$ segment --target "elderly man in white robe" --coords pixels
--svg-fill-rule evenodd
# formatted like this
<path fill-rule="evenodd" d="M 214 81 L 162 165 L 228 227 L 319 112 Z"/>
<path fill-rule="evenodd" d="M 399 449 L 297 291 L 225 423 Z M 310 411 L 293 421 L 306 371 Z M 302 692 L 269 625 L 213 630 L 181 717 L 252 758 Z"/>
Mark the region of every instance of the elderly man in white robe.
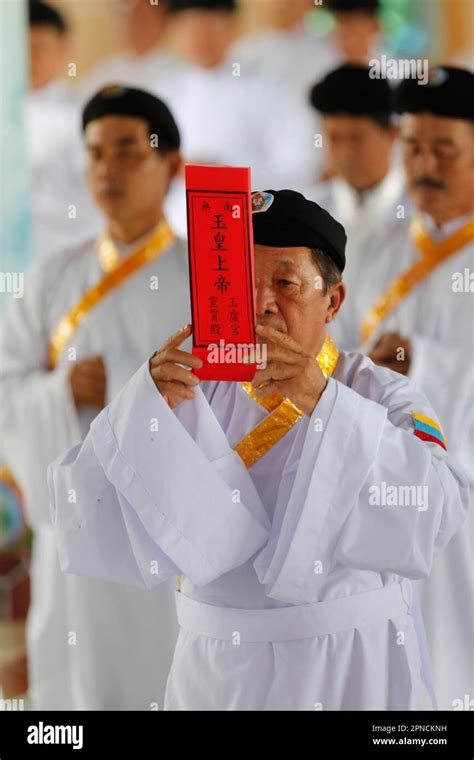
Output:
<path fill-rule="evenodd" d="M 454 462 L 466 472 L 473 488 L 472 444 L 474 432 L 474 356 L 472 286 L 472 266 L 474 258 L 474 76 L 470 71 L 449 67 L 436 67 L 430 73 L 428 84 L 423 85 L 414 80 L 405 80 L 396 91 L 395 104 L 401 115 L 401 136 L 408 189 L 415 209 L 391 227 L 390 235 L 380 247 L 376 237 L 366 253 L 372 263 L 369 276 L 359 279 L 358 298 L 351 303 L 355 345 L 362 344 L 374 362 L 408 375 L 426 395 L 434 407 L 444 428 Z M 431 649 L 436 690 L 441 708 L 458 709 L 467 694 L 474 694 L 474 525 L 472 516 L 435 563 L 431 578 L 422 584 L 420 597 Z"/>
<path fill-rule="evenodd" d="M 399 131 L 392 118 L 392 94 L 387 80 L 370 78 L 369 67 L 347 64 L 334 70 L 312 87 L 310 94 L 311 103 L 322 119 L 324 144 L 327 148 L 334 173 L 334 177 L 307 190 L 305 194 L 331 213 L 345 227 L 348 237 L 344 278 L 348 292 L 344 308 L 338 318 L 331 326 L 331 335 L 341 349 L 354 348 L 357 343 L 353 312 L 359 301 L 360 281 L 370 275 L 372 263 L 371 258 L 379 256 L 391 234 L 402 208 L 404 213 L 409 202 L 405 192 L 403 170 L 393 162 L 393 153 Z"/>
<path fill-rule="evenodd" d="M 325 332 L 343 302 L 344 230 L 327 212 L 295 191 L 267 191 L 258 195 L 254 215 L 257 333 L 268 357 L 251 383 L 199 381 L 194 372 L 202 361 L 179 347 L 190 334 L 190 325 L 173 336 L 139 370 L 111 404 L 93 422 L 88 436 L 49 467 L 48 474 L 52 513 L 62 569 L 148 589 L 179 572 L 184 577 L 176 597 L 180 632 L 167 687 L 166 710 L 217 710 L 414 709 L 424 702 L 419 630 L 412 617 L 412 580 L 430 574 L 434 555 L 461 526 L 469 502 L 466 478 L 451 465 L 434 411 L 406 378 L 376 366 L 362 355 L 339 352 Z M 428 419 L 434 433 L 426 440 L 423 426 Z"/>
<path fill-rule="evenodd" d="M 87 175 L 94 199 L 107 217 L 107 228 L 99 238 L 40 261 L 27 273 L 24 299 L 12 299 L 5 312 L 0 331 L 0 434 L 8 465 L 24 492 L 28 521 L 35 531 L 31 571 L 32 597 L 28 620 L 28 643 L 30 692 L 35 709 L 152 709 L 163 704 L 164 689 L 177 633 L 172 580 L 151 594 L 115 585 L 61 574 L 48 508 L 46 468 L 64 449 L 82 440 L 95 416 L 131 376 L 149 354 L 170 332 L 177 323 L 190 319 L 187 302 L 188 274 L 186 246 L 174 237 L 163 215 L 163 203 L 170 183 L 181 165 L 179 131 L 167 106 L 149 93 L 116 85 L 98 93 L 84 108 L 83 121 L 88 157 Z"/>

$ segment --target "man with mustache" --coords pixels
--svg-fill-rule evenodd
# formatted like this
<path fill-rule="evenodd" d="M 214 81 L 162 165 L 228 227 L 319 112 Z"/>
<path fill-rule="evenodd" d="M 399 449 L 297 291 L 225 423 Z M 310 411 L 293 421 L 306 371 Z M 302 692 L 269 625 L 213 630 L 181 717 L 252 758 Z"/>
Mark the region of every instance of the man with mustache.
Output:
<path fill-rule="evenodd" d="M 152 709 L 152 705 L 162 706 L 165 684 L 177 632 L 172 580 L 151 595 L 107 583 L 61 575 L 48 508 L 46 467 L 61 451 L 84 438 L 93 419 L 176 324 L 189 319 L 187 255 L 185 245 L 174 237 L 164 217 L 163 206 L 170 183 L 180 167 L 180 135 L 167 105 L 147 92 L 117 85 L 104 88 L 87 103 L 82 114 L 87 155 L 87 178 L 93 198 L 107 219 L 103 235 L 58 255 L 47 256 L 26 274 L 24 299 L 12 299 L 3 316 L 0 333 L 0 434 L 8 466 L 23 490 L 28 520 L 34 531 L 31 572 L 32 598 L 28 621 L 28 643 L 30 692 L 34 709 Z"/>
<path fill-rule="evenodd" d="M 407 375 L 419 386 L 433 405 L 446 433 L 453 459 L 469 476 L 471 488 L 474 484 L 474 473 L 472 464 L 474 347 L 473 332 L 474 188 L 474 75 L 466 70 L 448 67 L 432 68 L 427 85 L 409 79 L 401 83 L 396 92 L 395 105 L 401 116 L 401 138 L 408 189 L 415 207 L 415 215 L 408 215 L 393 226 L 381 249 L 377 249 L 377 237 L 367 253 L 372 263 L 368 275 L 359 278 L 359 289 L 351 320 L 359 325 L 359 337 L 374 362 Z M 452 710 L 465 695 L 474 693 L 474 526 L 471 519 L 435 562 L 433 574 L 420 588 L 421 601 L 432 655 L 436 689 L 441 707 Z"/>
<path fill-rule="evenodd" d="M 423 700 L 419 643 L 412 615 L 411 579 L 430 573 L 433 555 L 460 526 L 468 501 L 466 481 L 449 463 L 443 436 L 428 404 L 405 377 L 378 367 L 363 355 L 340 353 L 325 332 L 344 300 L 345 233 L 341 225 L 317 205 L 292 190 L 268 191 L 254 195 L 253 227 L 255 251 L 257 335 L 267 349 L 267 366 L 256 374 L 252 384 L 200 381 L 193 372 L 202 361 L 179 347 L 190 334 L 189 325 L 171 337 L 137 372 L 115 400 L 94 420 L 87 438 L 51 465 L 48 473 L 52 513 L 63 570 L 151 588 L 172 574 L 185 576 L 176 599 L 181 629 L 167 687 L 166 710 L 220 710 L 415 709 Z M 386 481 L 397 489 L 413 483 L 429 490 L 429 508 L 385 504 L 376 494 Z M 432 436 L 425 436 L 422 420 L 430 418 Z M 78 496 L 72 505 L 66 496 L 72 490 Z"/>

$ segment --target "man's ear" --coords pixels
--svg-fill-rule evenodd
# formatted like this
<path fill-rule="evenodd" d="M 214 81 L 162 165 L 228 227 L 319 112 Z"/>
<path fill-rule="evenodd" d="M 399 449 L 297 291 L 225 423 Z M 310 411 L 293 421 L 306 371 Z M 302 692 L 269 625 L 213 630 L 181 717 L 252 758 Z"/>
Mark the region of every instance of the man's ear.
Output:
<path fill-rule="evenodd" d="M 168 178 L 170 183 L 176 178 L 181 171 L 183 166 L 183 160 L 181 155 L 179 151 L 172 151 L 166 156 L 168 163 Z"/>
<path fill-rule="evenodd" d="M 340 309 L 346 297 L 346 287 L 343 281 L 331 286 L 330 287 L 328 294 L 330 300 L 327 309 L 325 323 L 328 324 L 333 321 Z"/>
<path fill-rule="evenodd" d="M 73 49 L 71 37 L 68 33 L 58 34 L 58 49 L 60 60 L 60 71 L 58 72 L 58 76 L 63 76 L 65 68 L 67 72 L 66 66 L 66 62 L 71 59 L 72 49 Z"/>

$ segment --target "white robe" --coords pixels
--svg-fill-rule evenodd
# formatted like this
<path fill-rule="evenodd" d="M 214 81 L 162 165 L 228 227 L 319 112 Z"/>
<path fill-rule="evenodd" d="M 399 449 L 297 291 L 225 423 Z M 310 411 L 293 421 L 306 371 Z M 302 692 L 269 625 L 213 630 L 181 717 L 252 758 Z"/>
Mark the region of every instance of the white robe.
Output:
<path fill-rule="evenodd" d="M 28 648 L 32 702 L 37 709 L 149 709 L 152 702 L 162 708 L 165 684 L 177 632 L 173 595 L 176 583 L 172 580 L 152 593 L 131 591 L 125 587 L 61 574 L 48 509 L 49 504 L 46 477 L 47 465 L 67 448 L 84 439 L 97 408 L 76 409 L 67 378 L 71 365 L 64 351 L 54 372 L 46 372 L 49 338 L 58 321 L 102 275 L 94 242 L 64 253 L 48 257 L 35 264 L 25 277 L 25 298 L 10 300 L 0 326 L 0 436 L 6 461 L 24 490 L 28 520 L 35 530 L 31 571 L 32 599 L 28 620 Z M 93 309 L 71 339 L 79 360 L 100 353 L 105 360 L 107 375 L 107 397 L 110 401 L 150 353 L 162 344 L 177 326 L 189 321 L 187 252 L 182 242 L 176 241 L 160 258 L 147 264 Z M 158 275 L 158 291 L 150 288 L 150 277 Z M 68 643 L 70 631 L 76 634 L 76 645 Z M 122 256 L 128 253 L 134 246 L 122 246 Z"/>
<path fill-rule="evenodd" d="M 415 438 L 411 410 L 435 414 L 405 378 L 375 366 L 362 355 L 341 354 L 339 363 L 311 417 L 304 417 L 249 471 L 231 448 L 267 414 L 260 405 L 248 396 L 239 384 L 203 382 L 194 401 L 185 401 L 173 413 L 155 387 L 146 362 L 108 408 L 95 419 L 83 444 L 73 447 L 47 470 L 52 508 L 62 570 L 150 588 L 180 570 L 185 577 L 181 593 L 176 594 L 180 632 L 167 688 L 166 709 L 185 709 L 413 709 L 423 700 L 419 647 L 412 616 L 411 579 L 429 575 L 435 549 L 440 549 L 460 526 L 469 502 L 466 480 L 452 468 L 442 447 Z M 370 506 L 370 489 L 385 482 L 397 486 L 427 486 L 430 506 L 423 512 L 415 506 Z"/>
<path fill-rule="evenodd" d="M 308 30 L 302 24 L 291 30 L 266 29 L 257 31 L 238 40 L 232 52 L 236 60 L 242 60 L 256 71 L 261 72 L 270 71 L 279 84 L 279 122 L 285 120 L 289 107 L 293 135 L 290 140 L 286 141 L 279 158 L 282 166 L 289 166 L 293 163 L 297 172 L 294 177 L 294 183 L 290 186 L 296 189 L 319 179 L 327 168 L 325 150 L 315 146 L 315 135 L 322 133 L 321 119 L 309 102 L 309 91 L 314 84 L 343 62 L 341 54 L 331 40 L 319 38 Z"/>
<path fill-rule="evenodd" d="M 343 57 L 341 52 L 331 39 L 318 37 L 301 24 L 292 29 L 287 31 L 275 29 L 263 29 L 240 38 L 234 45 L 233 52 L 237 60 L 242 59 L 260 71 L 271 69 L 281 82 L 306 94 L 309 88 L 335 68 L 343 63 Z"/>
<path fill-rule="evenodd" d="M 252 189 L 259 190 L 274 187 L 293 187 L 298 185 L 301 167 L 306 168 L 307 156 L 302 156 L 299 164 L 293 159 L 292 146 L 300 144 L 294 101 L 289 94 L 281 92 L 271 74 L 258 72 L 230 54 L 221 65 L 208 69 L 194 65 L 187 65 L 176 72 L 172 88 L 163 89 L 163 82 L 157 77 L 154 92 L 165 99 L 171 109 L 180 130 L 182 141 L 181 151 L 186 162 L 202 164 L 252 167 Z M 186 203 L 183 181 L 179 192 L 177 188 L 171 198 L 175 203 L 167 208 L 167 214 L 173 227 L 181 237 L 186 235 Z M 313 149 L 311 139 L 307 149 Z"/>
<path fill-rule="evenodd" d="M 368 272 L 372 271 L 372 258 L 381 256 L 401 213 L 407 216 L 411 207 L 410 201 L 405 189 L 404 175 L 400 166 L 394 166 L 379 184 L 360 195 L 343 178 L 335 178 L 310 188 L 303 194 L 324 208 L 344 226 L 347 235 L 346 258 L 346 266 L 344 270 L 344 281 L 347 287 L 346 301 L 337 318 L 330 326 L 329 331 L 333 339 L 340 348 L 350 350 L 357 347 L 356 332 L 358 325 L 354 323 L 353 315 L 360 300 L 360 291 Z"/>
<path fill-rule="evenodd" d="M 31 204 L 33 227 L 33 253 L 35 257 L 46 255 L 79 245 L 99 232 L 103 224 L 100 214 L 93 205 L 88 193 L 84 176 L 85 160 L 81 134 L 79 106 L 67 85 L 59 80 L 28 94 L 26 100 L 26 134 L 30 174 Z"/>
<path fill-rule="evenodd" d="M 143 55 L 138 55 L 126 52 L 111 56 L 102 61 L 89 72 L 85 76 L 79 84 L 79 91 L 81 100 L 86 100 L 92 97 L 104 86 L 117 83 L 141 89 L 150 90 L 155 88 L 158 81 L 165 90 L 166 83 L 183 64 L 172 54 L 167 51 L 157 48 Z"/>
<path fill-rule="evenodd" d="M 439 266 L 398 307 L 381 325 L 371 340 L 370 345 L 384 332 L 397 331 L 412 341 L 413 353 L 409 376 L 427 397 L 435 410 L 447 438 L 449 452 L 455 464 L 464 470 L 474 490 L 474 469 L 472 461 L 474 434 L 474 311 L 471 292 L 458 293 L 453 290 L 453 274 L 471 270 L 474 259 L 474 244 L 468 244 Z M 435 686 L 440 708 L 452 710 L 454 701 L 474 692 L 474 520 L 471 513 L 462 530 L 437 559 L 431 577 L 420 586 L 420 597 L 432 658 Z M 347 316 L 341 320 L 346 345 L 357 345 L 362 317 L 393 280 L 420 256 L 409 236 L 409 218 L 393 224 L 382 246 L 375 237 L 366 253 L 371 265 L 368 276 L 359 276 L 356 297 L 349 300 Z M 456 230 L 467 219 L 455 220 L 437 231 L 428 216 L 424 219 L 433 238 L 442 239 Z"/>
<path fill-rule="evenodd" d="M 293 182 L 289 187 L 298 188 L 319 181 L 328 168 L 321 118 L 309 102 L 309 96 L 312 86 L 324 78 L 328 73 L 344 63 L 344 56 L 333 37 L 319 37 L 301 23 L 291 30 L 263 29 L 238 39 L 232 51 L 234 60 L 241 61 L 258 73 L 270 72 L 278 83 L 278 99 L 277 130 L 289 119 L 289 135 L 280 140 L 281 150 L 278 160 L 282 170 L 286 171 Z M 373 56 L 377 56 L 378 48 L 374 47 Z M 321 145 L 320 135 L 324 140 Z"/>

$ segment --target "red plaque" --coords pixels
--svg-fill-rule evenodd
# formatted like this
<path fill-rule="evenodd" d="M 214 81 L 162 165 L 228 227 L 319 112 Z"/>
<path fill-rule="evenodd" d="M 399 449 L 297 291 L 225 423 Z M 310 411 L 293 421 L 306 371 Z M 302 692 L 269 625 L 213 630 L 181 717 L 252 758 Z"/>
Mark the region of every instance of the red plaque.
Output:
<path fill-rule="evenodd" d="M 243 168 L 187 165 L 186 172 L 188 239 L 193 332 L 193 353 L 203 360 L 203 367 L 194 373 L 202 380 L 250 381 L 256 372 L 255 353 L 256 340 L 255 329 L 255 301 L 251 189 L 250 168 Z"/>

